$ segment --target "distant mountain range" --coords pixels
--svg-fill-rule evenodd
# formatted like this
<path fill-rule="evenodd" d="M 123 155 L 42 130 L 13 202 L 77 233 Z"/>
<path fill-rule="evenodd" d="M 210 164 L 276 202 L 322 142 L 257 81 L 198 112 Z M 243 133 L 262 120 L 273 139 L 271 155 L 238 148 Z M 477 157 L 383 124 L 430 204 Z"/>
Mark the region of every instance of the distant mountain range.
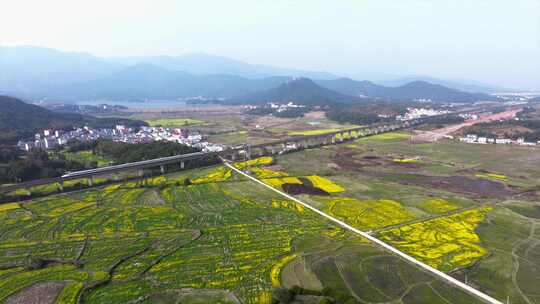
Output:
<path fill-rule="evenodd" d="M 324 99 L 328 104 L 358 101 L 359 102 L 366 98 L 378 98 L 403 101 L 415 99 L 430 99 L 434 101 L 459 102 L 469 102 L 494 99 L 488 95 L 463 92 L 425 82 L 414 82 L 398 87 L 387 87 L 378 85 L 368 81 L 356 81 L 351 79 L 343 78 L 332 80 L 317 80 L 313 81 L 306 78 L 300 78 L 293 81 L 291 77 L 273 77 L 252 79 L 229 75 L 194 75 L 183 72 L 167 70 L 150 64 L 138 64 L 106 77 L 96 80 L 59 87 L 52 91 L 53 96 L 65 99 L 89 99 L 130 100 L 147 98 L 154 99 L 168 99 L 185 98 L 200 96 L 212 99 L 228 99 L 235 103 L 244 102 L 275 101 L 292 101 L 305 104 L 320 104 Z"/>
<path fill-rule="evenodd" d="M 472 80 L 446 80 L 432 77 L 424 76 L 408 76 L 406 77 L 396 78 L 388 80 L 375 81 L 380 85 L 394 87 L 402 86 L 409 83 L 418 81 L 422 81 L 431 83 L 466 92 L 494 93 L 499 92 L 512 91 L 511 89 L 495 86 L 490 85 L 480 82 Z"/>
<path fill-rule="evenodd" d="M 124 66 L 101 59 L 85 53 L 62 52 L 46 48 L 32 47 L 0 47 L 0 92 L 12 92 L 21 95 L 35 96 L 46 95 L 55 87 L 67 85 L 101 78 L 124 69 Z"/>
<path fill-rule="evenodd" d="M 92 116 L 69 113 L 61 113 L 53 112 L 42 107 L 26 103 L 19 99 L 0 95 L 0 144 L 11 143 L 16 143 L 17 139 L 30 137 L 40 130 L 48 128 L 61 129 L 70 129 L 75 126 L 81 127 L 86 125 L 94 127 L 112 127 L 118 124 L 124 124 L 132 126 L 137 126 L 144 125 L 144 122 L 125 119 L 109 118 L 97 118 Z"/>
<path fill-rule="evenodd" d="M 357 81 L 347 78 L 341 78 L 334 80 L 318 80 L 317 83 L 322 86 L 339 92 L 343 94 L 362 97 L 374 97 L 392 100 L 403 100 L 403 101 L 415 99 L 429 99 L 433 101 L 460 102 L 472 102 L 482 100 L 493 100 L 493 97 L 482 93 L 470 93 L 423 81 L 415 81 L 396 87 L 390 87 L 378 85 L 369 81 Z"/>
<path fill-rule="evenodd" d="M 308 71 L 291 69 L 261 65 L 255 65 L 224 57 L 204 54 L 186 54 L 178 56 L 158 56 L 136 57 L 119 57 L 106 59 L 110 62 L 121 64 L 125 66 L 130 66 L 144 63 L 151 64 L 166 69 L 176 71 L 181 71 L 196 75 L 220 74 L 224 74 L 240 76 L 246 78 L 263 78 L 276 76 L 303 77 L 318 79 L 334 79 L 340 77 L 330 73 L 319 71 Z"/>
<path fill-rule="evenodd" d="M 271 99 L 293 101 L 304 103 L 318 104 L 322 101 L 333 103 L 363 101 L 367 98 L 380 98 L 392 100 L 430 99 L 435 101 L 464 102 L 493 99 L 487 95 L 461 91 L 424 81 L 407 82 L 394 87 L 381 85 L 368 81 L 361 81 L 345 78 L 339 78 L 331 73 L 302 71 L 249 64 L 227 58 L 207 55 L 186 55 L 175 57 L 160 56 L 152 57 L 100 58 L 84 53 L 68 53 L 44 48 L 28 47 L 0 47 L 0 92 L 30 98 L 46 98 L 60 100 L 80 100 L 97 99 L 120 100 L 143 99 L 170 99 L 196 97 L 203 97 L 217 99 L 229 99 L 233 102 L 248 100 Z M 291 78 L 301 76 L 302 81 L 291 82 Z M 306 78 L 315 79 L 310 82 Z"/>
<path fill-rule="evenodd" d="M 256 79 L 250 79 L 232 75 L 220 75 L 216 74 L 206 75 L 195 75 L 180 71 L 169 70 L 150 64 L 138 64 L 127 68 L 116 73 L 95 80 L 78 83 L 55 88 L 52 92 L 53 95 L 67 99 L 109 99 L 113 100 L 140 99 L 148 98 L 153 99 L 171 99 L 201 96 L 209 98 L 229 98 L 275 87 L 287 80 L 289 77 L 272 77 Z"/>
<path fill-rule="evenodd" d="M 315 105 L 321 106 L 335 104 L 339 103 L 344 104 L 363 103 L 369 99 L 344 94 L 324 87 L 317 84 L 309 78 L 296 78 L 285 82 L 274 88 L 231 99 L 230 102 L 237 103 L 247 103 L 252 104 L 256 103 L 279 102 L 283 103 L 292 101 L 298 104 L 314 106 Z"/>

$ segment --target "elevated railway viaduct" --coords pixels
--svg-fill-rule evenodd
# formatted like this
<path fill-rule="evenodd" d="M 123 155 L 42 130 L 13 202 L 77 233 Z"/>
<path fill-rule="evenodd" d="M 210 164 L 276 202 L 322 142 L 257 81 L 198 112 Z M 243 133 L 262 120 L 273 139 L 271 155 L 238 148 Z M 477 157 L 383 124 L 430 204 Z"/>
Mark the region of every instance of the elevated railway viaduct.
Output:
<path fill-rule="evenodd" d="M 79 179 L 87 179 L 89 186 L 92 186 L 95 177 L 104 176 L 116 176 L 116 174 L 129 171 L 138 172 L 139 176 L 143 176 L 143 170 L 151 168 L 160 168 L 161 173 L 165 173 L 166 165 L 175 164 L 179 163 L 182 170 L 185 166 L 185 163 L 206 157 L 217 156 L 233 160 L 267 155 L 271 155 L 334 144 L 352 140 L 362 137 L 370 136 L 407 128 L 423 123 L 428 121 L 425 119 L 418 119 L 402 122 L 397 122 L 352 128 L 318 135 L 296 136 L 275 141 L 252 145 L 245 144 L 234 147 L 218 152 L 201 152 L 167 157 L 99 168 L 75 172 L 68 173 L 60 177 L 34 180 L 6 186 L 0 187 L 0 193 L 7 193 L 21 189 L 25 189 L 30 191 L 32 187 L 55 183 L 58 183 L 61 191 L 63 190 L 64 182 Z"/>

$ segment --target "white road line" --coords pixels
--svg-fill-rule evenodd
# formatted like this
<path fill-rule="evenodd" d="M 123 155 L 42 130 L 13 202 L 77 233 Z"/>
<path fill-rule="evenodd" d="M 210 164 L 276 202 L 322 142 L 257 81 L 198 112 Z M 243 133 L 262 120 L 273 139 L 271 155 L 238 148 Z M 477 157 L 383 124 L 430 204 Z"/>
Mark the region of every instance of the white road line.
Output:
<path fill-rule="evenodd" d="M 410 262 L 428 271 L 447 282 L 484 301 L 487 303 L 496 304 L 505 304 L 478 290 L 424 263 L 410 256 L 403 252 L 380 240 L 347 224 L 346 223 L 327 214 L 317 209 L 306 203 L 305 203 L 290 195 L 272 187 L 244 172 L 234 167 L 226 161 L 223 161 L 225 165 L 236 172 L 285 197 L 305 207 L 339 225 L 346 229 L 351 231 L 363 237 Z"/>

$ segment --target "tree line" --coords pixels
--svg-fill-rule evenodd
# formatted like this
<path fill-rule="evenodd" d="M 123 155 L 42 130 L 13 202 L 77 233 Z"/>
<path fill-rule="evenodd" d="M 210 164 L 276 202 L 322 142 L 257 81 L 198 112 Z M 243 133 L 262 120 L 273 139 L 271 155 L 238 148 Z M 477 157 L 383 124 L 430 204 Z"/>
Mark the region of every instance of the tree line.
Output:
<path fill-rule="evenodd" d="M 163 157 L 200 152 L 200 149 L 173 142 L 155 142 L 136 144 L 132 144 L 102 140 L 85 142 L 74 140 L 61 147 L 51 151 L 36 149 L 25 152 L 11 146 L 0 147 L 0 183 L 17 183 L 36 179 L 58 177 L 69 171 L 76 171 L 97 168 L 97 162 L 84 163 L 66 158 L 62 151 L 76 153 L 82 151 L 90 151 L 94 154 L 104 156 L 113 160 L 113 164 L 121 164 Z M 219 163 L 217 156 L 209 156 L 201 159 L 190 161 L 185 168 L 204 166 Z"/>

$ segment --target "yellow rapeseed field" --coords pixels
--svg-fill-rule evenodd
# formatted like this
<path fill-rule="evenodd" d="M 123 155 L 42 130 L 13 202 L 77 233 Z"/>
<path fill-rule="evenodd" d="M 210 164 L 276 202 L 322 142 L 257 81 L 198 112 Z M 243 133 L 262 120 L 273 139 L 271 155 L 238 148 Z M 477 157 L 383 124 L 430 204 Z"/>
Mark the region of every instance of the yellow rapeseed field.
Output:
<path fill-rule="evenodd" d="M 491 173 L 487 172 L 489 173 L 479 173 L 475 174 L 476 177 L 490 179 L 505 181 L 508 179 L 506 175 L 499 173 Z"/>
<path fill-rule="evenodd" d="M 226 168 L 227 167 L 220 167 L 207 175 L 202 177 L 197 178 L 192 181 L 192 183 L 196 184 L 205 183 L 209 183 L 220 182 L 224 181 L 228 179 L 232 176 L 232 172 L 231 170 Z"/>
<path fill-rule="evenodd" d="M 267 156 L 263 156 L 265 157 L 261 157 L 254 159 L 242 162 L 235 163 L 234 166 L 237 168 L 242 169 L 246 167 L 247 166 L 261 166 L 270 165 L 273 161 L 273 157 Z"/>
<path fill-rule="evenodd" d="M 387 132 L 389 133 L 384 133 L 372 136 L 359 139 L 359 141 L 396 141 L 410 139 L 411 135 L 406 133 L 400 132 Z"/>
<path fill-rule="evenodd" d="M 466 211 L 446 217 L 438 218 L 393 229 L 381 232 L 379 236 L 381 240 L 385 241 L 402 250 L 414 256 L 420 260 L 434 267 L 443 271 L 449 271 L 459 267 L 469 266 L 479 258 L 486 254 L 487 250 L 480 245 L 480 237 L 474 232 L 479 222 L 484 220 L 485 216 L 493 207 L 487 206 Z"/>
<path fill-rule="evenodd" d="M 311 176 L 306 177 L 313 185 L 315 187 L 325 191 L 329 193 L 336 193 L 345 191 L 346 190 L 342 187 L 325 178 L 315 175 Z"/>
<path fill-rule="evenodd" d="M 288 176 L 288 174 L 283 172 L 276 171 L 269 169 L 256 167 L 251 169 L 251 172 L 256 175 L 257 178 L 262 179 L 273 178 L 284 177 Z"/>
<path fill-rule="evenodd" d="M 419 206 L 421 209 L 429 213 L 432 213 L 439 214 L 458 209 L 459 207 L 454 204 L 443 199 L 437 198 L 432 198 L 434 199 L 429 199 L 421 203 Z"/>
<path fill-rule="evenodd" d="M 5 204 L 0 204 L 0 212 L 15 209 L 20 208 L 19 204 L 17 203 L 7 203 Z"/>
<path fill-rule="evenodd" d="M 302 205 L 290 200 L 282 200 L 274 199 L 272 202 L 272 208 L 288 208 L 293 209 L 301 213 L 302 213 L 305 211 L 305 207 Z"/>
<path fill-rule="evenodd" d="M 286 264 L 295 259 L 295 258 L 299 255 L 295 253 L 284 257 L 281 259 L 275 264 L 273 266 L 270 273 L 271 282 L 273 287 L 279 287 L 280 285 L 279 277 L 282 269 Z"/>
<path fill-rule="evenodd" d="M 216 169 L 210 173 L 204 176 L 192 180 L 193 184 L 222 182 L 228 180 L 232 175 L 232 170 L 222 166 Z M 243 169 L 247 167 L 258 167 L 268 165 L 273 162 L 273 157 L 261 157 L 258 158 L 242 162 L 235 163 L 234 166 L 239 169 Z M 269 173 L 274 171 L 268 169 L 258 168 L 253 168 L 250 170 L 264 174 L 274 174 L 276 173 Z"/>
<path fill-rule="evenodd" d="M 264 179 L 263 182 L 273 187 L 278 188 L 285 184 L 302 184 L 302 181 L 298 180 L 300 179 L 296 177 L 285 177 L 281 178 L 274 178 Z"/>
<path fill-rule="evenodd" d="M 412 158 L 397 158 L 392 160 L 394 161 L 392 162 L 399 163 L 417 163 L 419 162 L 418 159 Z"/>
<path fill-rule="evenodd" d="M 415 218 L 413 214 L 406 210 L 402 204 L 396 201 L 387 199 L 371 200 L 360 200 L 352 198 L 335 197 L 337 198 L 320 198 L 327 203 L 325 211 L 353 226 L 365 230 L 379 228 L 397 224 L 411 220 Z"/>

